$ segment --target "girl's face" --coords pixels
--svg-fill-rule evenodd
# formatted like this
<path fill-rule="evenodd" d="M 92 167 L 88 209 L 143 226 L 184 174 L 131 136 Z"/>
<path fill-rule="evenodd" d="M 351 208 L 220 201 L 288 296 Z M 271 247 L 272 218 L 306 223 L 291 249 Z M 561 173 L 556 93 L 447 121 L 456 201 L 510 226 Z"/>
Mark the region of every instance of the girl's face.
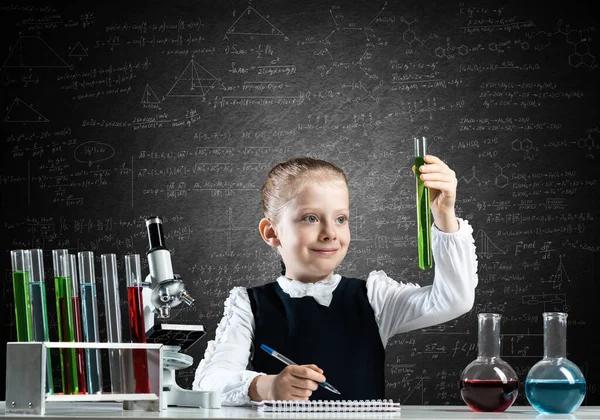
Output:
<path fill-rule="evenodd" d="M 324 182 L 309 182 L 293 200 L 289 201 L 280 214 L 279 222 L 274 226 L 279 242 L 278 249 L 286 267 L 286 277 L 303 282 L 314 282 L 328 278 L 345 257 L 350 240 L 349 219 L 349 192 L 345 183 L 338 181 L 328 181 Z"/>

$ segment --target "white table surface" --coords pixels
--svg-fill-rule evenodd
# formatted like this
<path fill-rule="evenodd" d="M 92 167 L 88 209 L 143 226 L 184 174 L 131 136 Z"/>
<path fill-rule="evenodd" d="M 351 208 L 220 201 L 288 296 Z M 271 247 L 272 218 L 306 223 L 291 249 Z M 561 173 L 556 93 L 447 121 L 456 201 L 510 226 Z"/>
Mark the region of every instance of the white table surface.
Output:
<path fill-rule="evenodd" d="M 386 413 L 367 413 L 271 413 L 261 412 L 249 407 L 223 407 L 219 409 L 210 409 L 171 407 L 160 412 L 123 411 L 121 403 L 111 402 L 76 402 L 72 403 L 60 402 L 46 403 L 46 413 L 42 418 L 78 419 L 95 420 L 121 418 L 150 419 L 162 418 L 173 419 L 254 419 L 261 418 L 274 419 L 384 419 L 439 420 L 451 419 L 488 420 L 512 419 L 581 420 L 600 420 L 600 406 L 581 406 L 573 414 L 557 415 L 542 415 L 530 406 L 514 406 L 502 413 L 477 413 L 464 406 L 421 406 L 411 405 L 403 406 L 400 412 Z M 0 418 L 12 419 L 41 418 L 37 415 L 5 414 L 5 402 L 0 402 Z"/>

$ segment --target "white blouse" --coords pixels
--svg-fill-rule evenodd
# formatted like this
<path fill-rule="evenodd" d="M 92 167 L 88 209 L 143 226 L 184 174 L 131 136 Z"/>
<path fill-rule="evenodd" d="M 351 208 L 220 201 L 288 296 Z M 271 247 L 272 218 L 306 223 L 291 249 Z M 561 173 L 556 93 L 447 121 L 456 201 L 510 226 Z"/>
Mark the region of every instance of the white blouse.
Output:
<path fill-rule="evenodd" d="M 410 283 L 398 282 L 390 278 L 382 271 L 372 271 L 366 281 L 368 299 L 373 309 L 384 348 L 389 339 L 397 334 L 446 322 L 466 313 L 472 308 L 477 284 L 477 261 L 472 228 L 467 221 L 459 219 L 459 231 L 452 233 L 442 232 L 434 226 L 432 230 L 432 249 L 435 263 L 433 285 L 424 287 Z M 209 341 L 203 358 L 196 369 L 193 390 L 219 391 L 223 405 L 240 405 L 249 404 L 248 388 L 253 379 L 263 373 L 247 370 L 248 362 L 253 356 L 254 320 L 246 287 L 234 287 L 224 304 L 224 315 L 217 327 L 214 340 Z M 329 306 L 332 294 L 342 278 L 338 273 L 328 279 L 313 283 L 304 283 L 281 276 L 277 280 L 282 289 L 292 297 L 313 296 L 319 304 Z"/>

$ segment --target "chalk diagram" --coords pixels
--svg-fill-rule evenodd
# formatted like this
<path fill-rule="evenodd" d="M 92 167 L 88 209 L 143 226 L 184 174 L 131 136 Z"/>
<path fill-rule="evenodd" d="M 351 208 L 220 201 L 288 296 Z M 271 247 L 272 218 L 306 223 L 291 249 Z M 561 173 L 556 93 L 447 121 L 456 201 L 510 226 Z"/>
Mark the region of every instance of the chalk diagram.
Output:
<path fill-rule="evenodd" d="M 567 304 L 566 295 L 565 293 L 557 294 L 549 294 L 544 293 L 540 294 L 536 294 L 526 295 L 522 296 L 522 303 L 529 306 L 541 304 L 543 305 L 543 311 L 553 310 L 557 310 L 567 312 L 570 310 L 570 306 Z M 547 305 L 551 305 L 548 309 Z"/>
<path fill-rule="evenodd" d="M 561 255 L 559 258 L 559 262 L 556 270 L 554 274 L 550 276 L 547 280 L 542 278 L 541 283 L 551 283 L 554 289 L 560 289 L 564 282 L 571 282 L 570 278 L 563 264 Z"/>
<path fill-rule="evenodd" d="M 2 67 L 9 68 L 59 68 L 70 67 L 40 36 L 20 36 L 15 45 L 10 52 Z"/>
<path fill-rule="evenodd" d="M 416 385 L 410 389 L 409 387 L 409 391 L 404 400 L 402 401 L 401 405 L 406 405 L 406 404 L 408 400 L 411 396 L 416 391 L 420 389 L 420 398 L 421 404 L 423 404 L 425 399 L 424 400 L 425 395 L 424 395 L 427 388 L 425 387 L 424 378 L 421 378 L 416 380 Z M 415 395 L 419 396 L 418 392 Z"/>
<path fill-rule="evenodd" d="M 456 319 L 447 322 L 430 327 L 422 328 L 421 331 L 424 334 L 441 334 L 446 335 L 450 334 L 457 335 L 470 335 L 470 329 L 460 329 L 458 324 L 460 320 Z"/>
<path fill-rule="evenodd" d="M 83 57 L 87 57 L 88 55 L 87 50 L 80 42 L 76 42 L 78 43 L 73 47 L 69 53 L 69 56 L 74 57 L 79 57 L 80 61 Z"/>
<path fill-rule="evenodd" d="M 5 115 L 4 122 L 9 123 L 41 123 L 48 122 L 50 121 L 37 111 L 31 106 L 27 104 L 19 98 L 15 98 L 13 102 Z"/>
<path fill-rule="evenodd" d="M 165 96 L 170 97 L 195 97 L 202 96 L 204 101 L 209 91 L 214 87 L 218 79 L 207 70 L 191 58 L 189 65 L 187 65 L 174 84 Z"/>
<path fill-rule="evenodd" d="M 96 163 L 111 159 L 115 154 L 115 149 L 109 144 L 98 141 L 88 141 L 78 145 L 74 152 L 74 157 L 77 162 L 87 164 L 90 166 L 94 163 Z"/>
<path fill-rule="evenodd" d="M 493 255 L 505 255 L 507 251 L 504 251 L 495 245 L 484 230 L 478 230 L 475 239 L 476 246 L 478 255 L 490 256 Z"/>
<path fill-rule="evenodd" d="M 384 11 L 387 4 L 387 2 L 370 21 L 369 23 L 363 26 L 356 23 L 355 21 L 343 22 L 346 18 L 340 10 L 340 5 L 333 6 L 329 11 L 334 27 L 330 33 L 323 39 L 319 40 L 312 36 L 306 37 L 304 41 L 299 42 L 298 45 L 317 44 L 325 45 L 322 49 L 315 51 L 315 55 L 328 57 L 332 61 L 327 69 L 327 65 L 319 65 L 318 68 L 322 77 L 330 74 L 334 68 L 341 68 L 346 69 L 357 68 L 362 72 L 370 79 L 378 79 L 378 76 L 370 72 L 368 66 L 365 65 L 365 61 L 372 59 L 372 52 L 378 46 L 387 45 L 387 42 L 380 39 L 376 36 L 371 26 Z"/>
<path fill-rule="evenodd" d="M 541 354 L 536 354 L 535 351 L 543 348 L 543 334 L 538 334 L 530 333 L 528 329 L 528 333 L 514 334 L 501 334 L 501 346 L 503 357 L 520 358 L 533 358 L 537 359 L 544 356 Z"/>
<path fill-rule="evenodd" d="M 269 35 L 280 36 L 284 36 L 287 42 L 288 38 L 268 20 L 269 16 L 264 16 L 258 12 L 253 7 L 248 6 L 245 11 L 241 14 L 226 32 L 229 35 L 239 35 L 262 36 Z"/>
<path fill-rule="evenodd" d="M 533 41 L 535 50 L 540 51 L 544 50 L 552 45 L 552 41 L 555 36 L 562 36 L 562 39 L 572 48 L 572 52 L 568 57 L 568 62 L 569 66 L 577 68 L 581 66 L 586 67 L 590 70 L 597 68 L 594 55 L 590 53 L 589 42 L 592 42 L 592 36 L 588 35 L 593 29 L 579 30 L 571 29 L 570 24 L 563 24 L 563 20 L 558 20 L 556 31 L 547 31 L 541 30 L 537 32 L 525 34 Z M 535 43 L 539 38 L 539 44 Z"/>
<path fill-rule="evenodd" d="M 146 84 L 142 97 L 141 102 L 143 104 L 156 104 L 160 103 L 160 101 L 149 84 Z"/>
<path fill-rule="evenodd" d="M 462 177 L 458 178 L 457 182 L 461 182 L 462 181 L 468 184 L 472 182 L 477 183 L 478 186 L 486 185 L 490 182 L 488 180 L 484 181 L 477 178 L 475 174 L 476 168 L 475 166 L 472 166 L 472 173 L 470 177 L 460 176 Z"/>

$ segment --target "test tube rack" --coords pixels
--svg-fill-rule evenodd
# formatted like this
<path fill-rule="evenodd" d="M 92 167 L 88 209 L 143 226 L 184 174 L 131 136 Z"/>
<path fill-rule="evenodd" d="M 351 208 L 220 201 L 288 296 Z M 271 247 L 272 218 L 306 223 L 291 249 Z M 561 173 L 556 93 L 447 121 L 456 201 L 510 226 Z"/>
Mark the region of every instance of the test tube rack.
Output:
<path fill-rule="evenodd" d="M 158 412 L 167 408 L 171 399 L 163 390 L 164 379 L 168 382 L 174 382 L 173 373 L 163 368 L 163 344 L 149 343 L 110 343 L 66 342 L 8 342 L 6 356 L 6 413 L 44 415 L 46 411 L 46 403 L 61 402 L 83 402 L 114 401 L 123 402 L 123 410 L 152 411 Z M 150 393 L 109 393 L 66 395 L 62 394 L 46 395 L 46 369 L 48 349 L 72 348 L 121 350 L 123 355 L 131 354 L 131 349 L 147 350 L 150 381 Z M 194 393 L 194 405 L 204 408 L 220 408 L 220 398 L 217 392 L 209 391 L 191 391 L 178 389 L 181 393 Z M 131 357 L 123 357 L 123 366 L 126 371 L 132 371 Z"/>

